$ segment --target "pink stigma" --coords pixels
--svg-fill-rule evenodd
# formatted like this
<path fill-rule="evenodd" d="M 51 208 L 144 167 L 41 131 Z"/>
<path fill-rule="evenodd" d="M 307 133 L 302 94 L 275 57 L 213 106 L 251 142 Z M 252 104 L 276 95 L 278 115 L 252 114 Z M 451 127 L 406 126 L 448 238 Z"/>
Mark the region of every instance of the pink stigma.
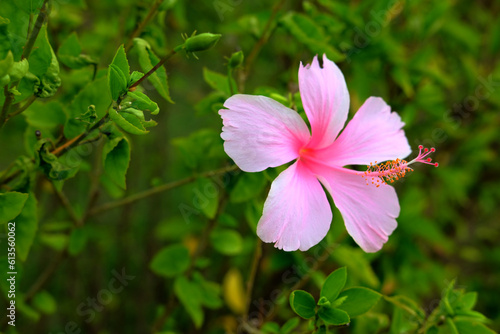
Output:
<path fill-rule="evenodd" d="M 431 153 L 436 152 L 435 148 L 428 149 L 419 144 L 419 153 L 417 157 L 409 162 L 398 159 L 378 164 L 375 160 L 375 164 L 371 163 L 367 167 L 367 171 L 361 175 L 366 179 L 367 185 L 372 184 L 378 187 L 382 184 L 392 183 L 397 180 L 404 177 L 406 173 L 414 170 L 408 166 L 417 162 L 432 165 L 438 168 L 439 164 L 436 162 L 432 162 L 431 158 L 427 156 Z"/>

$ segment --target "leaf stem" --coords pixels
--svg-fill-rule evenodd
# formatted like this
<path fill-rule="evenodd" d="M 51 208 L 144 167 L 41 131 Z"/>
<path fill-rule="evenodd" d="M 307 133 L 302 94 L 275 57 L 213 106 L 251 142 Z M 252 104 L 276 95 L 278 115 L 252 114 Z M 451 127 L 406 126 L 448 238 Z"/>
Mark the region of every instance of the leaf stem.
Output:
<path fill-rule="evenodd" d="M 125 50 L 126 52 L 132 47 L 134 38 L 135 38 L 140 35 L 140 34 L 148 23 L 154 17 L 163 1 L 164 0 L 156 0 L 154 4 L 151 7 L 147 15 L 144 19 L 137 27 L 133 32 L 129 38 L 125 46 Z"/>
<path fill-rule="evenodd" d="M 28 108 L 36 101 L 37 97 L 34 95 L 32 95 L 23 106 L 20 107 L 16 110 L 8 114 L 6 121 L 11 118 L 22 113 L 23 112 Z"/>
<path fill-rule="evenodd" d="M 173 48 L 169 53 L 158 62 L 154 67 L 138 80 L 129 87 L 129 89 L 133 88 L 137 86 L 143 81 L 156 71 L 159 68 L 169 59 L 174 55 L 177 53 Z"/>
<path fill-rule="evenodd" d="M 30 34 L 26 44 L 24 47 L 21 59 L 25 59 L 30 57 L 29 56 L 40 31 L 48 15 L 46 7 L 48 2 L 48 0 L 44 0 L 44 1 L 40 10 L 40 12 L 35 22 L 34 27 Z"/>

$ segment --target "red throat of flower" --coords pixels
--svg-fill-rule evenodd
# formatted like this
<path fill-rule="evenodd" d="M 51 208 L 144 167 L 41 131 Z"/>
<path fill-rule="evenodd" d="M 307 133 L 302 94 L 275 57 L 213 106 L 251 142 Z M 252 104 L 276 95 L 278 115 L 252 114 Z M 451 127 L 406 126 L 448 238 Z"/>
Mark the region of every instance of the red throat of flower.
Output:
<path fill-rule="evenodd" d="M 362 174 L 362 177 L 365 178 L 367 186 L 371 184 L 378 187 L 382 184 L 392 183 L 397 180 L 404 177 L 409 172 L 414 171 L 409 165 L 416 163 L 420 163 L 432 165 L 438 168 L 439 164 L 436 162 L 432 162 L 432 159 L 427 157 L 430 153 L 436 152 L 435 148 L 428 149 L 419 144 L 419 153 L 417 157 L 409 162 L 398 159 L 391 161 L 389 161 L 379 164 L 375 160 L 375 164 L 371 163 L 367 167 L 367 171 Z"/>

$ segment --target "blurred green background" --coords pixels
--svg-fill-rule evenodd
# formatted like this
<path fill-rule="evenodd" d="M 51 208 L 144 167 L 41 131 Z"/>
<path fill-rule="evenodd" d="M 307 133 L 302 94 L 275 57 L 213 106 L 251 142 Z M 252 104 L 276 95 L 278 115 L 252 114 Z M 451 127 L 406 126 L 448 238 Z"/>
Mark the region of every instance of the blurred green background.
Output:
<path fill-rule="evenodd" d="M 171 97 L 175 104 L 167 103 L 148 82 L 143 85 L 144 92 L 160 105 L 159 124 L 144 136 L 127 135 L 131 144 L 131 160 L 127 175 L 127 189 L 123 191 L 101 181 L 94 207 L 170 182 L 227 166 L 231 162 L 224 152 L 220 135 L 222 123 L 217 111 L 231 92 L 226 78 L 228 57 L 242 49 L 246 63 L 232 72 L 242 93 L 268 95 L 301 110 L 297 81 L 299 62 L 309 63 L 315 55 L 324 53 L 338 64 L 345 76 L 351 99 L 351 117 L 368 96 L 380 96 L 402 116 L 409 141 L 415 153 L 419 144 L 438 149 L 433 158 L 440 163 L 439 169 L 419 165 L 411 175 L 395 185 L 401 205 L 399 225 L 381 252 L 365 255 L 346 233 L 341 216 L 336 211 L 327 239 L 308 252 L 286 253 L 264 243 L 251 295 L 244 294 L 256 247 L 260 247 L 254 230 L 270 185 L 281 169 L 252 174 L 232 172 L 212 178 L 197 178 L 194 182 L 88 217 L 83 228 L 85 237 L 78 251 L 68 255 L 72 223 L 50 183 L 38 174 L 34 189 L 38 202 L 38 231 L 26 262 L 18 261 L 17 292 L 28 293 L 47 271 L 51 274 L 26 305 L 18 308 L 17 326 L 7 333 L 88 333 L 149 333 L 155 322 L 162 333 L 237 333 L 243 326 L 246 312 L 268 316 L 269 307 L 273 309 L 272 321 L 282 324 L 293 316 L 285 296 L 275 299 L 276 290 L 285 294 L 305 275 L 302 288 L 316 296 L 325 276 L 340 266 L 348 266 L 348 285 L 364 285 L 388 295 L 404 295 L 415 300 L 428 314 L 434 309 L 449 283 L 456 278 L 458 288 L 478 292 L 477 310 L 493 320 L 488 326 L 500 331 L 499 283 L 500 279 L 500 180 L 499 176 L 500 102 L 500 1 L 327 1 L 250 1 L 246 0 L 166 1 L 140 35 L 160 57 L 183 41 L 181 34 L 196 31 L 223 34 L 217 46 L 194 57 L 178 54 L 166 62 Z M 106 69 L 118 48 L 145 18 L 154 2 L 131 0 L 53 0 L 48 21 L 48 37 L 55 51 L 74 30 L 78 35 L 83 52 L 98 60 L 99 69 Z M 76 93 L 92 79 L 92 66 L 75 70 L 61 65 L 61 87 L 54 97 L 36 102 L 23 114 L 11 119 L 0 132 L 0 171 L 21 155 L 32 155 L 33 126 L 28 126 L 30 116 L 49 101 L 60 101 L 66 109 Z M 381 300 L 371 312 L 354 320 L 349 328 L 331 329 L 335 333 L 414 333 L 418 325 L 410 316 L 396 312 L 390 304 Z M 193 262 L 184 274 L 205 288 L 203 301 L 189 306 L 174 289 L 174 274 L 151 261 L 163 248 L 182 244 L 169 253 L 170 259 L 180 258 L 180 267 L 186 247 Z M 98 146 L 90 146 L 90 152 L 83 160 L 78 174 L 65 182 L 63 189 L 78 217 L 85 212 L 100 156 Z M 121 269 L 133 277 L 116 293 L 102 292 Z M 37 123 L 43 133 L 58 138 L 62 125 L 46 128 Z M 134 47 L 127 53 L 132 69 L 140 69 Z M 92 312 L 88 298 L 104 299 Z M 263 324 L 259 315 L 256 328 Z M 319 256 L 326 249 L 327 257 Z"/>

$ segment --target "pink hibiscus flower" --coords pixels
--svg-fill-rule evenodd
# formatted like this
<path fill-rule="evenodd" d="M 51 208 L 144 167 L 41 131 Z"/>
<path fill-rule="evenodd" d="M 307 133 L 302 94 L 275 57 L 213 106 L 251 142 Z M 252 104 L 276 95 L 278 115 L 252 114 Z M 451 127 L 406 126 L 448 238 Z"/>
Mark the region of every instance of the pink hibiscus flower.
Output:
<path fill-rule="evenodd" d="M 395 190 L 389 183 L 402 176 L 411 169 L 409 165 L 415 162 L 431 163 L 430 158 L 424 159 L 434 149 L 422 151 L 421 146 L 418 158 L 408 162 L 401 159 L 412 153 L 403 129 L 404 123 L 380 97 L 369 97 L 340 134 L 348 115 L 349 95 L 343 74 L 335 64 L 324 56 L 322 68 L 316 56 L 311 64 L 299 67 L 299 87 L 304 108 L 311 126 L 311 131 L 298 113 L 267 97 L 238 94 L 229 98 L 219 112 L 223 120 L 222 135 L 225 151 L 244 172 L 255 172 L 282 165 L 296 159 L 294 163 L 281 173 L 273 183 L 257 228 L 257 234 L 265 242 L 273 242 L 277 248 L 287 251 L 300 250 L 304 251 L 317 244 L 327 235 L 332 218 L 332 212 L 326 195 L 321 184 L 326 188 L 343 217 L 347 231 L 365 252 L 374 252 L 380 249 L 396 227 L 400 208 Z M 347 165 L 369 165 L 365 173 L 343 167 Z M 376 166 L 376 161 L 389 161 L 384 164 Z"/>

